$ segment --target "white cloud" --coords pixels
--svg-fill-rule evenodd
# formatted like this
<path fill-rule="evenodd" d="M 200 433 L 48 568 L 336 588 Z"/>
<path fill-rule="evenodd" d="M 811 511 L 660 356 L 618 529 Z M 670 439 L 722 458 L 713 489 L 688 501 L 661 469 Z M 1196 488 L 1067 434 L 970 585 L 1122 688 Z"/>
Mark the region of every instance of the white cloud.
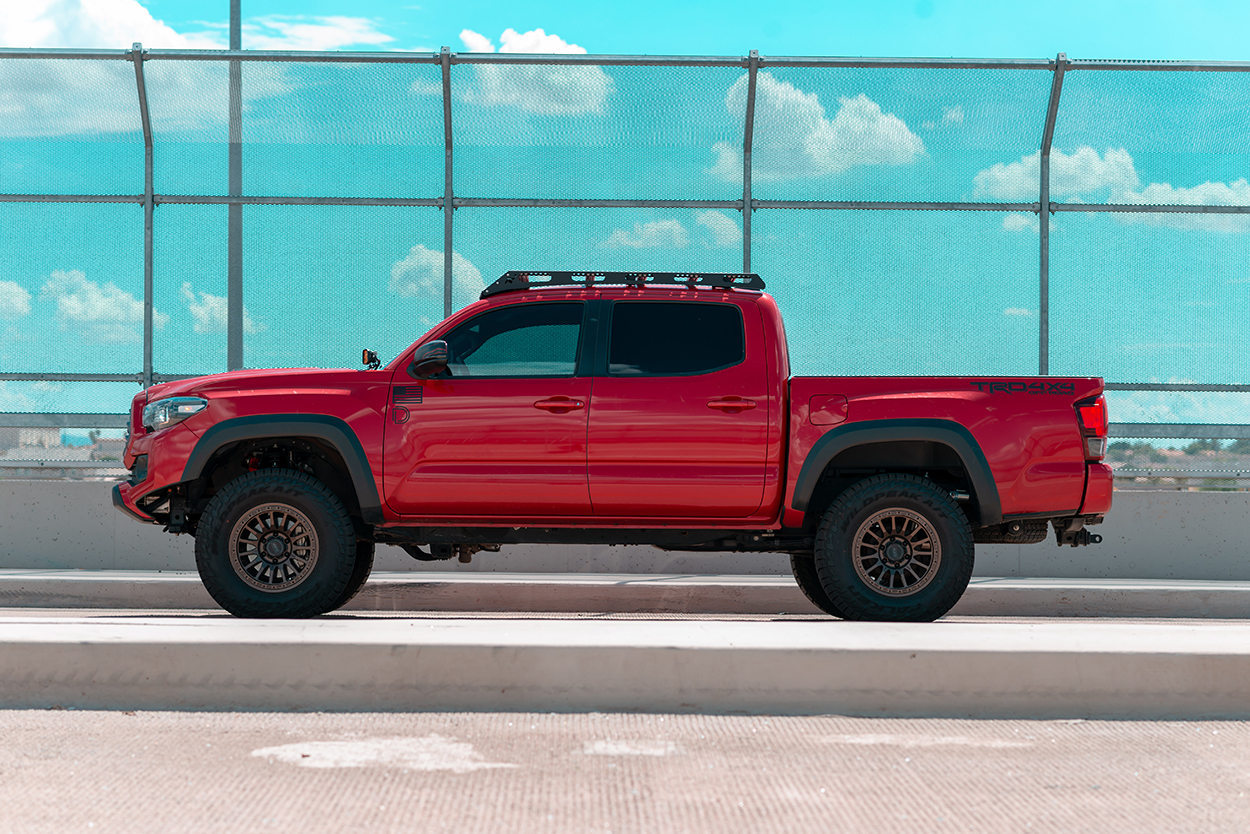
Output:
<path fill-rule="evenodd" d="M 711 232 L 717 245 L 721 246 L 730 247 L 739 245 L 742 240 L 742 232 L 735 220 L 723 212 L 714 210 L 696 211 L 695 216 L 696 223 L 705 227 Z"/>
<path fill-rule="evenodd" d="M 246 49 L 331 51 L 349 47 L 378 47 L 393 42 L 395 38 L 378 30 L 375 21 L 366 18 L 338 16 L 313 17 L 298 15 L 273 15 L 249 19 L 243 24 L 241 33 L 243 45 Z"/>
<path fill-rule="evenodd" d="M 442 299 L 444 295 L 444 252 L 428 249 L 422 245 L 413 246 L 407 256 L 392 266 L 389 291 L 402 297 L 412 298 Z M 485 286 L 480 272 L 468 259 L 453 251 L 452 256 L 453 302 L 457 308 L 476 300 Z"/>
<path fill-rule="evenodd" d="M 193 318 L 193 330 L 197 333 L 207 334 L 226 333 L 228 326 L 228 298 L 201 292 L 195 293 L 190 282 L 184 282 L 180 293 Z M 265 331 L 266 327 L 255 323 L 246 307 L 243 309 L 243 332 L 250 335 Z"/>
<path fill-rule="evenodd" d="M 432 95 L 441 96 L 443 92 L 442 82 L 438 82 L 424 79 L 416 79 L 409 88 L 410 92 L 416 95 Z"/>
<path fill-rule="evenodd" d="M 605 240 L 600 245 L 605 248 L 657 248 L 661 247 L 682 248 L 688 246 L 689 236 L 683 225 L 676 218 L 636 224 L 632 233 L 618 228 Z"/>
<path fill-rule="evenodd" d="M 954 105 L 956 106 L 943 108 L 943 122 L 949 124 L 963 124 L 965 116 L 962 105 Z"/>
<path fill-rule="evenodd" d="M 56 315 L 62 330 L 76 332 L 87 343 L 126 343 L 140 341 L 142 337 L 144 303 L 109 281 L 101 285 L 87 279 L 81 270 L 53 271 L 42 288 L 40 297 L 54 299 L 56 306 Z M 153 309 L 153 327 L 161 330 L 168 321 L 168 316 Z"/>
<path fill-rule="evenodd" d="M 1092 147 L 1084 146 L 1069 154 L 1056 150 L 1052 151 L 1050 159 L 1050 191 L 1052 198 L 1077 196 L 1108 189 L 1113 197 L 1135 189 L 1139 182 L 1131 156 L 1123 149 L 1108 149 L 1101 157 Z M 1040 150 L 1011 163 L 998 163 L 976 174 L 974 197 L 1009 201 L 1037 200 L 1040 174 Z"/>
<path fill-rule="evenodd" d="M 1250 205 L 1250 184 L 1243 178 L 1230 183 L 1207 182 L 1189 188 L 1173 186 L 1165 183 L 1152 183 L 1139 191 L 1126 193 L 1119 197 L 1119 202 L 1150 205 Z M 1244 232 L 1250 229 L 1250 215 L 1238 214 L 1134 213 L 1116 215 L 1121 221 L 1130 224 L 1163 226 L 1186 230 L 1198 229 L 1223 232 Z"/>
<path fill-rule="evenodd" d="M 15 282 L 9 281 L 0 281 L 0 319 L 6 319 L 11 320 L 28 315 L 31 310 L 30 304 L 31 296 L 27 290 Z"/>
<path fill-rule="evenodd" d="M 1149 205 L 1250 205 L 1250 182 L 1242 178 L 1229 183 L 1207 182 L 1191 187 L 1174 186 L 1167 183 L 1153 183 L 1141 187 L 1132 156 L 1124 149 L 1109 149 L 1101 156 L 1090 146 L 1082 146 L 1069 155 L 1056 150 L 1051 154 L 1051 196 L 1086 200 L 1106 195 L 1106 203 Z M 1036 199 L 1040 166 L 1040 151 L 1008 164 L 999 163 L 978 173 L 975 179 L 975 197 L 1005 200 Z M 1250 232 L 1250 215 L 1230 214 L 1170 213 L 1115 213 L 1115 219 L 1125 224 L 1223 232 Z M 1003 222 L 1004 229 L 1021 230 L 1026 227 L 1009 215 Z"/>
<path fill-rule="evenodd" d="M 36 68 L 27 62 L 0 62 L 0 137 L 36 137 L 99 133 L 140 133 L 133 67 L 127 62 L 49 62 Z M 23 47 L 127 48 L 139 41 L 147 48 L 223 49 L 227 46 L 226 25 L 204 24 L 205 32 L 180 33 L 156 18 L 136 0 L 33 0 L 0 13 L 0 45 Z M 216 63 L 163 62 L 148 77 L 149 95 L 178 102 L 176 107 L 153 106 L 153 126 L 162 132 L 214 128 L 224 134 L 228 108 L 228 66 Z M 271 16 L 244 20 L 243 43 L 246 48 L 331 50 L 351 46 L 376 47 L 394 40 L 367 18 L 337 17 Z M 284 66 L 250 64 L 243 89 L 245 108 L 257 100 L 287 93 L 296 87 Z"/>
<path fill-rule="evenodd" d="M 1035 232 L 1039 231 L 1040 225 L 1038 217 L 1036 215 L 1012 212 L 1005 215 L 1002 222 L 1002 228 L 1007 231 L 1021 231 L 1030 230 Z"/>
<path fill-rule="evenodd" d="M 925 152 L 924 142 L 897 116 L 884 112 L 878 104 L 863 94 L 839 98 L 839 108 L 833 119 L 828 119 L 816 93 L 805 93 L 788 82 L 776 80 L 769 72 L 758 74 L 754 118 L 754 151 L 752 177 L 761 182 L 838 174 L 859 165 L 897 165 L 912 163 Z M 740 181 L 742 173 L 741 149 L 726 143 L 718 143 L 712 147 L 718 158 L 711 169 L 711 174 L 728 181 Z M 726 97 L 726 106 L 736 119 L 744 116 L 748 79 L 744 74 L 731 87 Z"/>
<path fill-rule="evenodd" d="M 25 0 L 5 4 L 4 12 L 0 16 L 0 46 L 12 47 L 91 48 L 128 49 L 134 42 L 141 42 L 147 48 L 198 49 L 224 48 L 216 34 L 211 32 L 182 34 L 158 20 L 137 0 Z"/>
<path fill-rule="evenodd" d="M 614 91 L 613 79 L 596 66 L 513 66 L 479 65 L 474 67 L 478 85 L 465 93 L 465 101 L 486 106 L 504 105 L 517 107 L 524 111 L 540 115 L 568 115 L 604 112 L 607 97 Z M 585 49 L 539 29 L 523 33 L 508 29 L 501 34 L 500 53 L 587 54 Z M 495 52 L 495 45 L 486 37 L 465 28 L 459 36 L 470 52 Z"/>
<path fill-rule="evenodd" d="M 157 18 L 137 0 L 29 0 L 21 3 L 9 3 L 0 17 L 0 46 L 27 47 L 126 49 L 138 41 L 146 48 L 173 49 L 223 49 L 228 47 L 227 24 L 206 23 L 204 31 L 180 33 Z M 394 41 L 393 37 L 378 30 L 374 20 L 358 17 L 335 16 L 271 15 L 244 20 L 242 27 L 243 46 L 248 49 L 329 51 L 351 46 L 381 46 Z"/>
<path fill-rule="evenodd" d="M 1004 309 L 1003 314 L 1007 316 L 1018 317 L 1033 317 L 1035 313 L 1031 310 L 1026 308 L 1013 308 Z"/>

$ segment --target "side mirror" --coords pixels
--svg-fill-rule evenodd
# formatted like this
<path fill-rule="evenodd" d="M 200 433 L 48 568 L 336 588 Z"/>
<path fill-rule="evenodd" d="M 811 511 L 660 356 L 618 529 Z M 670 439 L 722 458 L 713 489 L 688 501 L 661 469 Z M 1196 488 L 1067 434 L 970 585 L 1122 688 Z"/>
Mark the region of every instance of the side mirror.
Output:
<path fill-rule="evenodd" d="M 449 358 L 449 348 L 445 341 L 437 340 L 422 345 L 415 351 L 409 370 L 410 374 L 416 378 L 425 379 L 440 373 L 446 369 Z"/>
<path fill-rule="evenodd" d="M 362 354 L 362 363 L 370 370 L 377 370 L 381 364 L 378 356 L 375 351 L 367 349 L 363 349 Z"/>

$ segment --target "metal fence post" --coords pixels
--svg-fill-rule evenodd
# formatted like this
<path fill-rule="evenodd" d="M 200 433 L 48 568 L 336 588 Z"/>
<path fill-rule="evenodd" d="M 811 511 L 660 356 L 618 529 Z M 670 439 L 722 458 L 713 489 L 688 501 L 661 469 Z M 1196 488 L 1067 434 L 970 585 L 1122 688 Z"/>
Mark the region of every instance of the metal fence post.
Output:
<path fill-rule="evenodd" d="M 1050 195 L 1050 155 L 1056 118 L 1067 60 L 1065 52 L 1057 55 L 1054 65 L 1051 91 L 1040 151 L 1039 178 L 1039 345 L 1039 375 L 1049 375 L 1049 218 L 1051 214 Z"/>
<path fill-rule="evenodd" d="M 243 319 L 243 205 L 231 202 L 228 207 L 227 346 L 227 370 L 236 370 L 244 367 Z M 228 165 L 229 171 L 228 194 L 235 197 L 242 196 L 241 62 L 233 59 L 229 64 L 229 150 Z M 231 0 L 230 50 L 241 51 L 241 19 L 240 0 Z"/>
<path fill-rule="evenodd" d="M 443 100 L 445 139 L 445 175 L 443 204 L 444 218 L 444 317 L 451 316 L 453 303 L 453 221 L 454 208 L 453 185 L 453 152 L 450 67 L 452 55 L 448 47 L 444 46 L 440 49 L 442 72 Z"/>
<path fill-rule="evenodd" d="M 744 124 L 743 165 L 743 273 L 751 273 L 751 227 L 753 210 L 752 201 L 752 185 L 751 181 L 754 113 L 759 55 L 758 50 L 750 50 L 748 58 L 748 86 Z"/>
<path fill-rule="evenodd" d="M 142 384 L 145 389 L 153 384 L 153 321 L 154 299 L 153 270 L 153 212 L 154 208 L 153 161 L 153 142 L 143 66 L 144 52 L 141 42 L 132 43 L 131 59 L 134 65 L 145 153 L 145 180 L 143 204 L 144 210 L 144 302 L 143 325 L 143 361 Z"/>

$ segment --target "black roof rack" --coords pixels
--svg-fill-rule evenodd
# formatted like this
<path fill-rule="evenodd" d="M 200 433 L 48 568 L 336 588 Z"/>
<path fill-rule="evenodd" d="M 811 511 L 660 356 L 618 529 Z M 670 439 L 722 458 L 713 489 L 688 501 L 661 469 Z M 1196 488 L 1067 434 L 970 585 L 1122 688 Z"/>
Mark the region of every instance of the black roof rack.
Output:
<path fill-rule="evenodd" d="M 501 293 L 550 286 L 573 286 L 588 287 L 603 284 L 620 284 L 636 286 L 665 285 L 691 288 L 700 286 L 713 288 L 761 290 L 765 289 L 765 284 L 758 274 L 714 273 L 619 272 L 521 271 L 514 270 L 506 273 L 481 292 L 480 299 Z"/>

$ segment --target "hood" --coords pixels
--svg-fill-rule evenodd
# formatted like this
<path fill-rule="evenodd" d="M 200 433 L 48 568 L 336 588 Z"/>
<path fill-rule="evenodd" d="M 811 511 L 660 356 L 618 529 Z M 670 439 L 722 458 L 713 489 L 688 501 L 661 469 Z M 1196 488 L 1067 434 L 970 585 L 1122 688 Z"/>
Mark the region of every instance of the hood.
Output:
<path fill-rule="evenodd" d="M 315 387 L 365 381 L 370 377 L 389 376 L 386 370 L 371 371 L 362 369 L 285 368 L 281 369 L 246 369 L 161 383 L 147 389 L 147 402 L 174 396 L 205 396 L 210 398 L 215 394 L 223 394 L 228 392 L 303 388 L 311 386 Z"/>

